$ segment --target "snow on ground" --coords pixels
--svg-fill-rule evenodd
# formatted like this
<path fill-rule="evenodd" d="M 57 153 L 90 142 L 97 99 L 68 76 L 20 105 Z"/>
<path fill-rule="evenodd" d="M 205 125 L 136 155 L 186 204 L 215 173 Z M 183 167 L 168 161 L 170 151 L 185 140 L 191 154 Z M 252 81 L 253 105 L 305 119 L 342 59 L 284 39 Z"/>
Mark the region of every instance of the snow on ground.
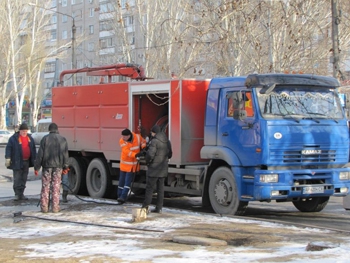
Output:
<path fill-rule="evenodd" d="M 79 262 L 93 262 L 101 257 L 114 259 L 118 258 L 125 262 L 168 262 L 177 263 L 215 262 L 225 263 L 238 262 L 313 262 L 321 263 L 336 262 L 349 262 L 350 248 L 350 237 L 341 238 L 339 243 L 333 248 L 320 251 L 306 251 L 308 239 L 303 242 L 297 242 L 287 238 L 276 246 L 270 247 L 234 246 L 230 245 L 217 248 L 211 246 L 189 245 L 181 245 L 172 249 L 170 242 L 162 242 L 163 235 L 168 235 L 177 230 L 192 226 L 197 226 L 201 224 L 208 224 L 219 228 L 229 224 L 240 225 L 246 225 L 253 224 L 257 225 L 262 229 L 269 229 L 272 235 L 274 230 L 281 229 L 305 236 L 312 235 L 332 235 L 332 233 L 317 229 L 295 227 L 251 220 L 223 217 L 215 215 L 197 213 L 171 209 L 165 209 L 162 215 L 149 215 L 148 219 L 140 223 L 132 223 L 130 210 L 140 205 L 131 205 L 122 208 L 114 206 L 86 208 L 79 211 L 66 211 L 56 214 L 49 213 L 45 214 L 35 211 L 22 212 L 25 220 L 7 225 L 3 223 L 13 219 L 1 212 L 0 225 L 0 239 L 31 240 L 20 245 L 20 249 L 26 252 L 19 257 L 34 260 L 38 258 L 65 259 L 71 259 L 88 258 L 88 260 Z M 69 236 L 68 242 L 63 238 L 52 241 L 55 236 Z M 80 222 L 80 224 L 54 221 L 63 220 L 74 222 Z M 37 219 L 37 218 L 52 219 L 53 221 Z M 261 236 L 262 242 L 265 236 Z"/>

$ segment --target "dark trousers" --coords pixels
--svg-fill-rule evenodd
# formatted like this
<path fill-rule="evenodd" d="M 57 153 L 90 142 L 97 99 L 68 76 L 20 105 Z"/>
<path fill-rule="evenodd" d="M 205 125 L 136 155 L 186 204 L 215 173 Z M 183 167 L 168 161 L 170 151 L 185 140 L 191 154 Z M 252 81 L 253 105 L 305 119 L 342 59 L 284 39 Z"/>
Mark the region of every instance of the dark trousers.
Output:
<path fill-rule="evenodd" d="M 131 185 L 133 178 L 133 172 L 130 172 L 120 171 L 119 180 L 118 191 L 117 196 L 118 194 L 118 198 L 123 199 L 125 202 L 128 196 L 130 190 L 131 192 Z"/>
<path fill-rule="evenodd" d="M 152 202 L 152 196 L 155 189 L 157 192 L 157 196 L 156 209 L 161 210 L 163 206 L 164 192 L 164 183 L 165 179 L 164 177 L 158 178 L 160 177 L 151 177 L 147 176 L 146 181 L 146 186 L 145 199 L 143 203 L 142 207 L 148 207 Z"/>
<path fill-rule="evenodd" d="M 15 195 L 22 195 L 26 187 L 27 177 L 28 179 L 29 165 L 29 161 L 27 160 L 25 161 L 23 161 L 23 165 L 22 169 L 14 170 L 13 171 L 13 187 Z"/>

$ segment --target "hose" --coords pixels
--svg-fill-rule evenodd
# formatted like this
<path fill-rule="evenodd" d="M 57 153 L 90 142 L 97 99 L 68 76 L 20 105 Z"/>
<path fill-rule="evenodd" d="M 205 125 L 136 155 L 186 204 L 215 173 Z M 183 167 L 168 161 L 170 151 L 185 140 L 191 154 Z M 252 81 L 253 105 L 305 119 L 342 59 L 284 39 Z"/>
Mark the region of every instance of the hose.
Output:
<path fill-rule="evenodd" d="M 115 226 L 102 224 L 90 223 L 81 222 L 77 221 L 65 220 L 54 218 L 56 219 L 34 216 L 24 215 L 20 212 L 18 212 L 14 214 L 14 217 L 18 217 L 27 218 L 36 219 L 54 222 L 69 223 L 82 225 L 86 226 L 90 226 L 103 227 L 117 229 L 122 229 L 138 231 L 153 232 L 157 232 L 162 233 L 165 231 L 163 230 L 151 229 L 137 228 L 129 227 Z M 18 222 L 22 220 L 17 219 Z"/>

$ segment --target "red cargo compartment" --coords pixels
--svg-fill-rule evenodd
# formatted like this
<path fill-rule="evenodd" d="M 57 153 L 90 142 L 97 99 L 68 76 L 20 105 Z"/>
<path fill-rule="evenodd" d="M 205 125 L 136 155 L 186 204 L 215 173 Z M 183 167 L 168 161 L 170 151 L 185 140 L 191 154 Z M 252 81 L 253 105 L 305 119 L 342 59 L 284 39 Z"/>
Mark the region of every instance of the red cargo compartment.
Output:
<path fill-rule="evenodd" d="M 166 132 L 172 144 L 173 150 L 173 156 L 171 160 L 171 164 L 182 165 L 200 163 L 205 162 L 200 157 L 200 150 L 204 142 L 204 118 L 206 102 L 206 93 L 210 80 L 169 80 L 165 81 L 149 81 L 145 83 L 131 83 L 131 87 L 133 95 L 133 115 L 133 131 L 137 130 L 140 119 L 143 128 L 146 130 L 146 134 L 149 134 L 150 130 L 154 124 L 161 124 L 161 126 L 168 122 L 168 126 Z M 141 102 L 141 110 L 139 111 L 139 105 Z"/>

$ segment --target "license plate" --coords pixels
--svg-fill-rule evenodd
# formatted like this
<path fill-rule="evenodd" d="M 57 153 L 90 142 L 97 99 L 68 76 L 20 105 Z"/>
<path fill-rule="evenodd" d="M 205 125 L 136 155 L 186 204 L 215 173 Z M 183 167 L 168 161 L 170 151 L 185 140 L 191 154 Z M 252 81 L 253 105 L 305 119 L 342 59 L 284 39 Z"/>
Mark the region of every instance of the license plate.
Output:
<path fill-rule="evenodd" d="M 323 193 L 324 193 L 324 187 L 322 186 L 306 186 L 308 187 L 304 187 L 303 192 L 305 194 Z"/>

